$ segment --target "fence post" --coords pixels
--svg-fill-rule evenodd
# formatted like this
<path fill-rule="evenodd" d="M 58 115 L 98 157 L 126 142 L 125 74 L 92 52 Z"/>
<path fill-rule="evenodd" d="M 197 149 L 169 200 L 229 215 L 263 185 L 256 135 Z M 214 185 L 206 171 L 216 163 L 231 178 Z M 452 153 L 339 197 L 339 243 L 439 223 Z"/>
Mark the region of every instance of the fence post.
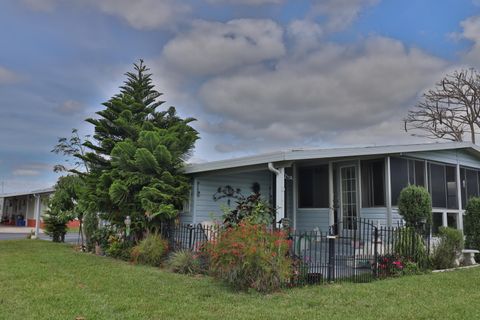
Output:
<path fill-rule="evenodd" d="M 192 245 L 193 237 L 193 232 L 195 229 L 195 225 L 191 224 L 188 225 L 189 232 L 188 249 L 188 250 L 192 250 L 193 248 L 193 243 Z"/>
<path fill-rule="evenodd" d="M 331 282 L 335 280 L 335 239 L 336 237 L 332 235 L 328 235 L 330 236 L 327 236 L 329 246 L 328 265 L 328 275 L 327 277 L 329 282 Z"/>
<path fill-rule="evenodd" d="M 378 227 L 374 226 L 374 277 L 377 278 L 378 278 L 378 248 L 379 238 Z"/>

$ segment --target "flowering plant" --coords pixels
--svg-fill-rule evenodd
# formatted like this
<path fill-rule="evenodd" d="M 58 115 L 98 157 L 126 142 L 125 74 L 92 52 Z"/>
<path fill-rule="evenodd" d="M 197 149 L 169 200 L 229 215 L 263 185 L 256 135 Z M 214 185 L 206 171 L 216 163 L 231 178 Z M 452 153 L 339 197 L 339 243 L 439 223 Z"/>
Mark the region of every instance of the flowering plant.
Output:
<path fill-rule="evenodd" d="M 378 276 L 381 277 L 389 277 L 401 275 L 404 268 L 404 263 L 400 257 L 395 255 L 388 254 L 378 256 L 377 260 Z"/>
<path fill-rule="evenodd" d="M 291 275 L 292 262 L 288 255 L 290 240 L 286 240 L 286 232 L 281 230 L 273 231 L 268 229 L 264 224 L 253 224 L 247 221 L 242 221 L 235 227 L 228 228 L 221 232 L 217 239 L 207 242 L 204 248 L 210 259 L 210 267 L 214 276 L 225 281 L 236 289 L 245 290 L 250 288 L 262 292 L 270 292 L 279 289 L 283 283 L 287 283 Z"/>

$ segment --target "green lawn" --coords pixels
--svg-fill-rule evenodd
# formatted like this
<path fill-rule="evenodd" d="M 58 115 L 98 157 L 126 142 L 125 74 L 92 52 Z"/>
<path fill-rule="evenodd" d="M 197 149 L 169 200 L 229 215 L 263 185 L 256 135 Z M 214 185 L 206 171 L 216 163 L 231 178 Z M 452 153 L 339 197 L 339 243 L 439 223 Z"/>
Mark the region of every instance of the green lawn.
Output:
<path fill-rule="evenodd" d="M 407 277 L 364 284 L 347 284 L 309 287 L 290 290 L 267 296 L 256 294 L 235 293 L 208 277 L 190 277 L 170 273 L 156 268 L 137 266 L 103 257 L 74 252 L 69 246 L 37 240 L 20 240 L 16 241 L 0 241 L 0 319 L 74 319 L 79 316 L 89 319 L 468 319 L 480 319 L 480 268 L 446 273 Z"/>

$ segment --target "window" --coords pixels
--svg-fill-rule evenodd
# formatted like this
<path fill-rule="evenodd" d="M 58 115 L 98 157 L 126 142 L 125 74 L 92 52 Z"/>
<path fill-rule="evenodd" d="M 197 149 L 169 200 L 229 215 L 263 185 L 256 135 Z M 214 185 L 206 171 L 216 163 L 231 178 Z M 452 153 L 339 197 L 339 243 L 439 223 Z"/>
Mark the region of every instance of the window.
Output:
<path fill-rule="evenodd" d="M 458 207 L 457 195 L 456 172 L 456 168 L 452 166 L 443 165 L 439 164 L 429 163 L 430 192 L 432 199 L 432 207 L 444 208 L 457 209 Z"/>
<path fill-rule="evenodd" d="M 447 212 L 447 223 L 448 227 L 452 228 L 457 229 L 458 222 L 457 221 L 457 217 L 458 217 L 457 213 L 453 213 L 449 212 L 448 214 Z"/>
<path fill-rule="evenodd" d="M 434 212 L 432 218 L 432 233 L 434 234 L 438 234 L 439 232 L 440 227 L 444 226 L 443 225 L 443 214 L 439 212 Z"/>
<path fill-rule="evenodd" d="M 390 157 L 391 185 L 392 205 L 398 205 L 398 198 L 402 189 L 406 187 L 410 184 L 412 185 L 425 186 L 425 162 L 417 160 L 401 158 L 392 157 L 391 159 Z"/>
<path fill-rule="evenodd" d="M 299 168 L 298 175 L 299 173 L 299 183 L 298 187 L 299 195 L 299 207 L 304 208 L 329 208 L 329 188 L 328 165 L 324 165 L 320 166 Z"/>
<path fill-rule="evenodd" d="M 384 164 L 384 159 L 376 160 L 362 161 L 361 164 L 362 200 L 362 207 L 369 208 L 367 207 L 385 206 L 385 182 L 384 175 L 385 169 Z"/>
<path fill-rule="evenodd" d="M 461 186 L 461 194 L 463 206 L 465 207 L 471 197 L 478 197 L 479 195 L 478 171 L 472 169 L 460 168 Z"/>

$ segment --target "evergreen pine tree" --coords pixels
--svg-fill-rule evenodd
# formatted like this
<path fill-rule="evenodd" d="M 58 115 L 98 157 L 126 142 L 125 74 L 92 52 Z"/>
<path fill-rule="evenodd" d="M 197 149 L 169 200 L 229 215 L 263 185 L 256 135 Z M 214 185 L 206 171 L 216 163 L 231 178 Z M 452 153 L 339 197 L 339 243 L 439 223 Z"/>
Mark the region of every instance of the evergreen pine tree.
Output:
<path fill-rule="evenodd" d="M 85 120 L 95 126 L 94 138 L 84 144 L 88 151 L 83 155 L 76 155 L 87 162 L 90 172 L 84 176 L 89 189 L 90 201 L 95 209 L 106 214 L 106 218 L 115 224 L 122 224 L 128 214 L 134 222 L 132 226 L 141 228 L 155 217 L 160 220 L 176 217 L 189 193 L 189 180 L 182 173 L 184 162 L 192 152 L 199 133 L 188 124 L 196 119 L 190 118 L 182 119 L 177 115 L 174 106 L 162 111 L 156 111 L 164 102 L 158 100 L 162 94 L 155 90 L 148 68 L 141 61 L 134 65 L 134 72 L 125 73 L 127 78 L 119 93 L 103 104 L 105 108 L 97 113 L 98 118 Z"/>

